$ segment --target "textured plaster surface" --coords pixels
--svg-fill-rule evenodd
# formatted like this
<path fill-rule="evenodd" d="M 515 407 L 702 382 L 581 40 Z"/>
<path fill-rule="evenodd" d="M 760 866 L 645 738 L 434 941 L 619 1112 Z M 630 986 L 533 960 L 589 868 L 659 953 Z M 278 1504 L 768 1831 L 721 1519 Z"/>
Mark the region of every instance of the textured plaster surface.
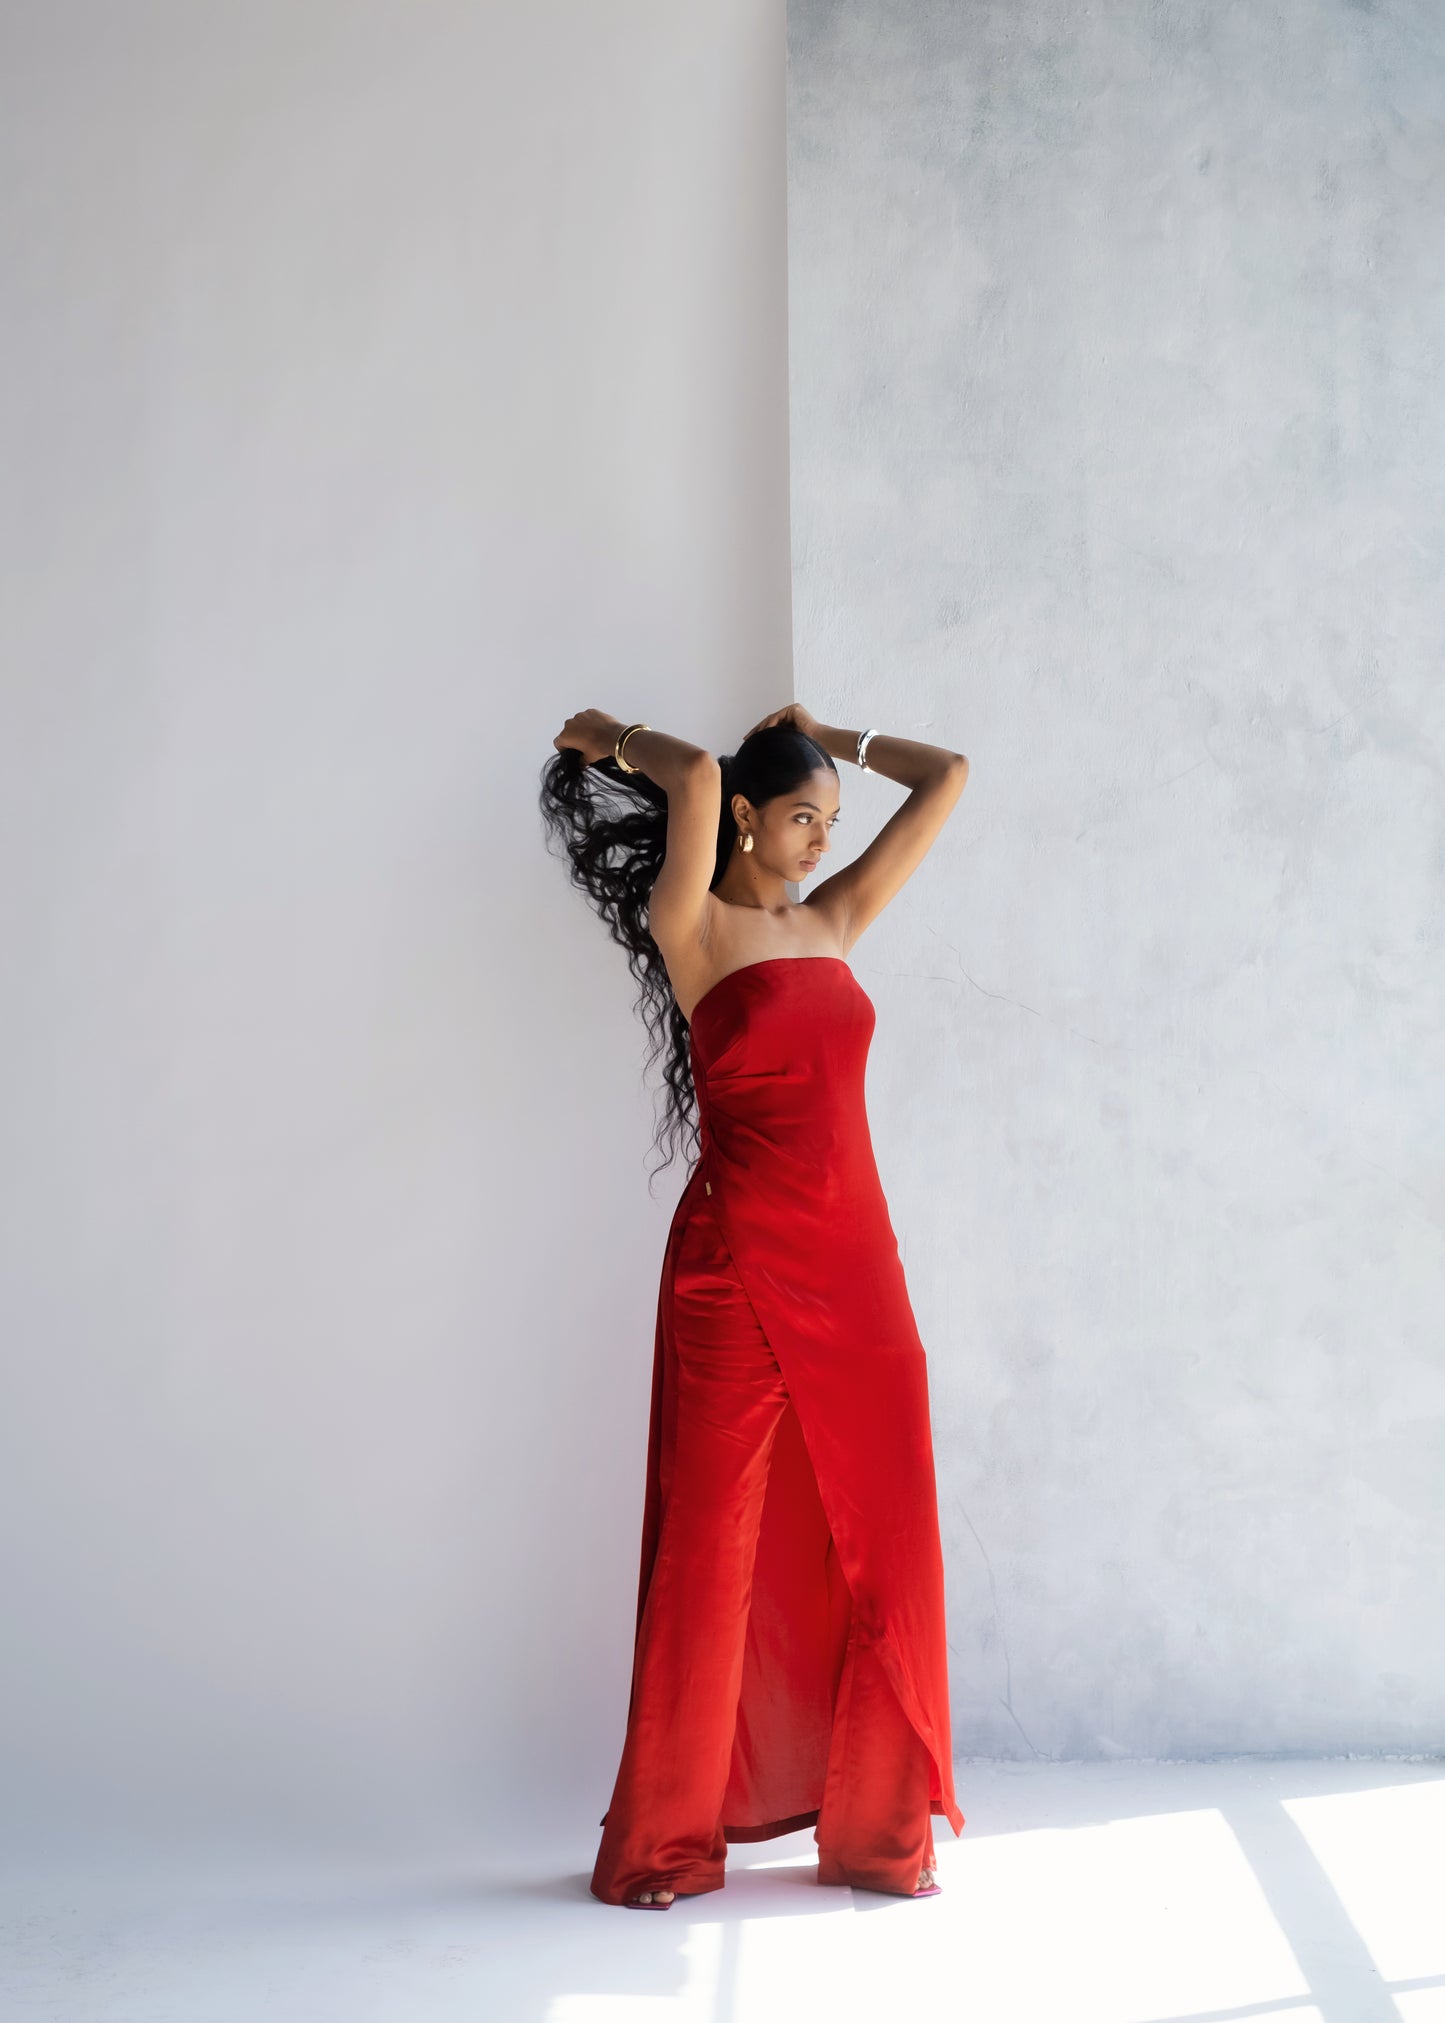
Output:
<path fill-rule="evenodd" d="M 1019 1758 L 1445 1746 L 1445 1421 L 1441 990 L 1445 420 L 1445 13 L 1429 5 L 952 6 L 792 0 L 789 30 L 789 266 L 796 693 L 824 720 L 934 739 L 970 754 L 971 782 L 935 853 L 852 955 L 880 1013 L 869 1090 L 876 1143 L 930 1360 L 950 1606 L 956 1747 Z M 846 770 L 836 863 L 867 842 L 900 790 Z"/>

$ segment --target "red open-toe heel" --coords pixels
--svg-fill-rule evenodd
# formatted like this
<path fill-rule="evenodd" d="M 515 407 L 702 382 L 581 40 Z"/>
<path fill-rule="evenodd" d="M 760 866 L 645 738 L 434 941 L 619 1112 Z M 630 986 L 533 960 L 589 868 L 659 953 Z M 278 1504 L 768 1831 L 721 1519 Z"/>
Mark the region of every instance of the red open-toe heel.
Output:
<path fill-rule="evenodd" d="M 676 1901 L 676 1892 L 665 1902 L 659 1902 L 654 1896 L 649 1902 L 643 1902 L 627 1899 L 623 1899 L 624 1907 L 645 1910 L 667 1911 L 671 1909 Z"/>

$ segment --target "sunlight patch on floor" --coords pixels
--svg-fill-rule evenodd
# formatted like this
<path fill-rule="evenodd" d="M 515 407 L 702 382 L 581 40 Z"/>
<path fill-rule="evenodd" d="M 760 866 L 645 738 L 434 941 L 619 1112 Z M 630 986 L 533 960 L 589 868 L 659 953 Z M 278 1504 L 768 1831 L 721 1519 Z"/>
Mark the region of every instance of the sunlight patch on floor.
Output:
<path fill-rule="evenodd" d="M 1403 2023 L 1445 2023 L 1445 1986 L 1398 1993 L 1394 1998 Z"/>
<path fill-rule="evenodd" d="M 710 1924 L 684 1949 L 687 1980 L 670 1999 L 630 1999 L 636 2023 L 788 2023 L 823 2011 L 835 2023 L 892 2013 L 900 1987 L 946 2014 L 963 2008 L 994 2023 L 1131 2023 L 1242 2011 L 1302 2023 L 1323 2023 L 1314 1998 L 1243 1851 L 1219 1810 L 1195 1809 L 1066 1828 L 1028 1830 L 942 1845 L 937 1852 L 943 1898 L 914 1902 L 866 1892 L 802 1890 L 790 1915 L 761 1895 L 762 1914 L 754 1916 L 745 1878 L 814 1866 L 815 1852 L 756 1860 L 737 1870 L 727 1927 Z M 602 1994 L 560 1998 L 549 2011 L 548 2023 L 624 2023 L 628 2005 Z"/>
<path fill-rule="evenodd" d="M 1045 2015 L 1123 2023 L 1264 2005 L 1309 2002 L 1310 1989 L 1249 1864 L 1220 1811 L 1204 1809 L 1129 1818 L 1069 1829 L 1043 1829 L 961 1844 L 945 1853 L 944 1884 L 966 1903 L 969 1993 L 977 2000 L 997 2003 L 999 2019 Z"/>
<path fill-rule="evenodd" d="M 1388 1982 L 1419 1980 L 1445 1975 L 1445 1782 L 1420 1782 L 1283 1801 L 1283 1810 L 1295 1822 L 1330 1881 L 1382 1978 Z M 1398 1994 L 1397 2004 L 1413 2023 L 1445 2017 L 1445 1990 L 1430 1989 Z"/>

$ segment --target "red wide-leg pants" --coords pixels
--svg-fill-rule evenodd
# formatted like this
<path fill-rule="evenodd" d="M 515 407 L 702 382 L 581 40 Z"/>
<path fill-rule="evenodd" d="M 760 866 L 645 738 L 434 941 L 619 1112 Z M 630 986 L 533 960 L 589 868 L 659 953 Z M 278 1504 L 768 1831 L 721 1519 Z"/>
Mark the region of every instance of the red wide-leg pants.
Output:
<path fill-rule="evenodd" d="M 788 1396 L 781 1372 L 709 1209 L 699 1204 L 684 1232 L 676 1277 L 675 1330 L 678 1378 L 674 1456 L 657 1549 L 635 1647 L 631 1709 L 622 1756 L 591 1882 L 592 1893 L 611 1904 L 659 1888 L 690 1896 L 723 1887 L 726 1846 L 721 1815 L 731 1761 L 757 1541 L 773 1443 Z M 872 1647 L 859 1639 L 854 1620 L 835 1702 L 826 1779 L 815 1835 L 819 1848 L 819 1881 L 911 1894 L 921 1867 L 933 1865 L 929 1752 L 905 1715 Z"/>

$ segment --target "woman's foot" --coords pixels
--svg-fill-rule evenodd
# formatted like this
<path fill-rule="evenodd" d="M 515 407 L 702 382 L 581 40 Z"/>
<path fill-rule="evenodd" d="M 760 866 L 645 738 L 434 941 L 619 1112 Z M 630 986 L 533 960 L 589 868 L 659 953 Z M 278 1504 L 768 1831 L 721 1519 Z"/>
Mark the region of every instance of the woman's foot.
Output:
<path fill-rule="evenodd" d="M 882 1882 L 867 1883 L 856 1880 L 829 1855 L 819 1855 L 818 1882 L 829 1885 L 879 1890 L 887 1894 L 909 1894 L 916 1897 L 942 1894 L 936 1871 L 931 1865 L 920 1868 L 915 1888 L 910 1892 L 897 1891 L 890 1884 Z"/>
<path fill-rule="evenodd" d="M 635 1904 L 657 1904 L 663 1906 L 672 1903 L 675 1893 L 668 1890 L 658 1890 L 643 1893 L 636 1897 L 630 1898 L 626 1901 Z"/>

